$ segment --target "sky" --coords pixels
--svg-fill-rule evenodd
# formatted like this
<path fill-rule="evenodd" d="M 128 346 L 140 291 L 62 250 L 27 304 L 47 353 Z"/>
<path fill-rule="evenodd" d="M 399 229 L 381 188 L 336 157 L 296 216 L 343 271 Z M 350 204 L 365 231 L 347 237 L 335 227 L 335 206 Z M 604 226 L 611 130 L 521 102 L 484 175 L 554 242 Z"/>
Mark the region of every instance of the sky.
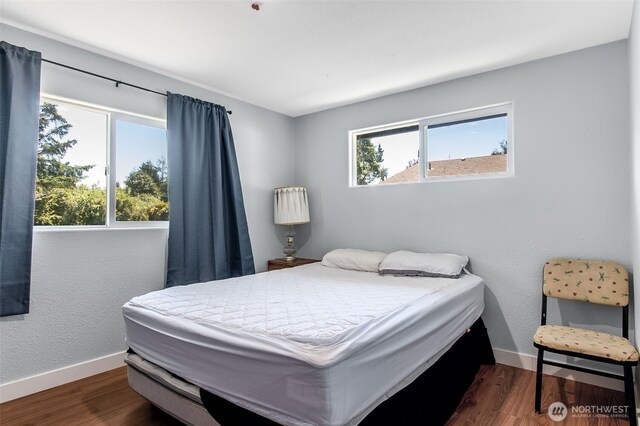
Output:
<path fill-rule="evenodd" d="M 166 151 L 167 147 L 166 140 L 166 129 L 154 127 L 123 121 L 117 121 L 116 128 L 116 181 L 123 184 L 126 177 L 143 162 L 150 161 L 155 164 L 161 158 L 167 159 Z"/>
<path fill-rule="evenodd" d="M 490 155 L 493 150 L 499 147 L 499 142 L 507 139 L 507 120 L 505 116 L 489 119 L 430 129 L 427 134 L 428 142 L 428 161 L 464 158 Z M 383 166 L 388 169 L 388 178 L 406 169 L 409 160 L 418 159 L 419 139 L 418 131 L 407 133 L 382 137 L 371 139 L 375 146 L 380 144 L 384 150 L 383 159 Z"/>
<path fill-rule="evenodd" d="M 77 139 L 78 143 L 68 150 L 62 161 L 68 161 L 72 165 L 95 165 L 90 170 L 84 173 L 85 179 L 81 182 L 88 186 L 95 184 L 101 187 L 106 188 L 105 168 L 107 160 L 108 125 L 107 114 L 103 112 L 95 111 L 64 104 L 56 103 L 60 114 L 72 125 L 66 139 Z M 166 129 L 120 120 L 116 120 L 116 180 L 122 184 L 127 176 L 143 162 L 149 160 L 155 163 L 161 158 L 166 158 Z"/>
<path fill-rule="evenodd" d="M 89 110 L 72 107 L 62 104 L 56 103 L 59 114 L 65 118 L 72 126 L 64 140 L 77 139 L 78 143 L 68 150 L 62 161 L 67 161 L 72 165 L 95 165 L 90 170 L 84 173 L 85 179 L 81 182 L 89 186 L 96 184 L 104 188 L 106 180 L 105 172 L 107 153 L 107 114 Z"/>

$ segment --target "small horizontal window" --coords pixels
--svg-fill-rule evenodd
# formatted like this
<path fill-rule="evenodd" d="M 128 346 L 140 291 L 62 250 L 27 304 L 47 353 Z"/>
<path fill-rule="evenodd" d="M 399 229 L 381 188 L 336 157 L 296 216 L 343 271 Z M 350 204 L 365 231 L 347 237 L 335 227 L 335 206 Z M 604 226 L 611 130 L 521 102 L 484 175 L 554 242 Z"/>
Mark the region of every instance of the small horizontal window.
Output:
<path fill-rule="evenodd" d="M 513 174 L 513 146 L 511 126 L 512 104 L 477 109 L 391 125 L 381 126 L 350 132 L 350 139 L 352 146 L 352 186 L 359 186 L 466 178 L 507 176 Z"/>

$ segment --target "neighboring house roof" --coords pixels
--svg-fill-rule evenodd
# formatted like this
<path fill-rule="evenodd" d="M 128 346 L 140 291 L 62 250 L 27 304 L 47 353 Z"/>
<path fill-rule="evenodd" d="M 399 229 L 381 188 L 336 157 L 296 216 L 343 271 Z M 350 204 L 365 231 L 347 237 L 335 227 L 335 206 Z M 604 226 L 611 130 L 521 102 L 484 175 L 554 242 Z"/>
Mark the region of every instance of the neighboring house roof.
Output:
<path fill-rule="evenodd" d="M 449 176 L 503 172 L 507 170 L 507 155 L 501 154 L 462 159 L 442 160 L 429 162 L 429 170 L 428 175 L 432 177 L 437 176 Z M 419 163 L 409 167 L 403 171 L 392 176 L 380 183 L 383 184 L 405 182 L 414 182 L 419 180 Z"/>

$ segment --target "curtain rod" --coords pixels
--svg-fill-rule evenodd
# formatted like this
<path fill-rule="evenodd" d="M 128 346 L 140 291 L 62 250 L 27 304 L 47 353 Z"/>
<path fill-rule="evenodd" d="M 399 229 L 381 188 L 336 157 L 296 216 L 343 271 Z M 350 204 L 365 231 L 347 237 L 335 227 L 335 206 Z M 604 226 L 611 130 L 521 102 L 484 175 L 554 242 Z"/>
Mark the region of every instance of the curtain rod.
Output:
<path fill-rule="evenodd" d="M 65 68 L 69 69 L 86 74 L 103 79 L 110 81 L 115 83 L 116 87 L 119 87 L 119 85 L 123 85 L 167 97 L 167 94 L 143 87 L 125 82 L 102 75 L 81 69 L 64 64 L 42 58 L 41 60 L 48 63 Z M 227 113 L 231 115 L 233 111 L 227 110 Z"/>

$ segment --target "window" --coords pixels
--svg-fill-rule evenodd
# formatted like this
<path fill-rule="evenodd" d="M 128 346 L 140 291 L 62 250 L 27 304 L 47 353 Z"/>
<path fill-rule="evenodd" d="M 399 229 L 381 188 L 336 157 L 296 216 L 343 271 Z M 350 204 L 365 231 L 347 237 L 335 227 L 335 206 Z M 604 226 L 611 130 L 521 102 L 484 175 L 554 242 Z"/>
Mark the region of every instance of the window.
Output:
<path fill-rule="evenodd" d="M 408 170 L 413 165 L 418 163 L 419 149 L 419 128 L 417 124 L 410 123 L 406 125 L 398 125 L 385 128 L 376 128 L 369 132 L 355 134 L 356 166 L 356 177 L 358 185 L 378 184 L 389 181 L 390 177 L 396 178 L 402 175 L 403 170 Z M 411 175 L 411 181 L 418 180 L 417 168 L 415 176 Z"/>
<path fill-rule="evenodd" d="M 510 105 L 494 108 L 487 108 L 464 113 L 451 114 L 426 120 L 423 129 L 425 136 L 427 157 L 426 162 L 426 178 L 459 176 L 498 175 L 505 175 L 511 170 L 509 158 L 510 122 Z"/>
<path fill-rule="evenodd" d="M 376 127 L 350 132 L 352 167 L 352 186 L 491 177 L 511 176 L 513 172 L 513 143 L 511 135 L 512 104 L 499 105 L 390 125 Z"/>
<path fill-rule="evenodd" d="M 126 118 L 117 118 L 115 123 L 115 162 L 111 167 L 115 172 L 116 199 L 115 204 L 115 221 L 168 221 L 168 189 L 166 159 L 166 132 L 164 128 L 140 122 L 134 122 Z"/>
<path fill-rule="evenodd" d="M 167 175 L 166 166 L 166 132 L 163 121 L 44 97 L 41 103 L 34 224 L 38 226 L 132 226 L 163 225 L 168 219 Z"/>

